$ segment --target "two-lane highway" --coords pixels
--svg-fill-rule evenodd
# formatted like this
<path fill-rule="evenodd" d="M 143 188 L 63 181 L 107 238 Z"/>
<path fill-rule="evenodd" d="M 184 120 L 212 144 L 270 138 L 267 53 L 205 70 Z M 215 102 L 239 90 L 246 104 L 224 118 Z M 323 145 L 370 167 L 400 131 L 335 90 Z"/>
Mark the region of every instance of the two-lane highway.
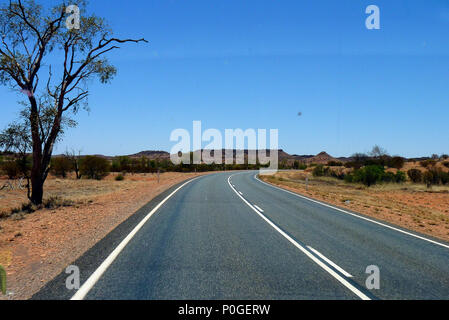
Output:
<path fill-rule="evenodd" d="M 377 299 L 449 299 L 449 246 L 445 243 L 426 238 L 346 212 L 304 198 L 269 185 L 257 179 L 256 172 L 212 174 L 195 179 L 173 192 L 123 244 L 82 287 L 75 298 L 96 299 Z M 365 268 L 371 264 L 380 268 L 380 290 L 367 290 Z"/>

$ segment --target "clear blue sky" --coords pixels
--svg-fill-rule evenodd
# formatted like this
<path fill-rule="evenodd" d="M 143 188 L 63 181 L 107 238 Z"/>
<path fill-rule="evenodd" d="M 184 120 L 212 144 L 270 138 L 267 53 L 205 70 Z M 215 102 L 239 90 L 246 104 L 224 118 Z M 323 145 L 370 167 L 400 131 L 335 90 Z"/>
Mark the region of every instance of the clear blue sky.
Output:
<path fill-rule="evenodd" d="M 145 37 L 151 44 L 126 46 L 110 56 L 119 71 L 117 76 L 110 85 L 91 84 L 90 113 L 80 112 L 76 117 L 80 126 L 69 131 L 55 151 L 62 152 L 67 148 L 81 148 L 85 154 L 99 153 L 108 155 L 127 154 L 150 149 L 170 150 L 174 143 L 169 141 L 171 130 L 178 128 L 192 129 L 192 120 L 202 120 L 203 129 L 212 128 L 279 128 L 279 144 L 286 152 L 300 154 L 315 154 L 323 150 L 335 156 L 348 156 L 355 152 L 367 151 L 377 143 L 392 153 L 410 157 L 449 152 L 449 2 L 445 0 L 369 1 L 346 0 L 342 1 L 214 0 L 115 1 L 95 0 L 90 3 L 90 10 L 106 18 L 119 37 Z M 3 86 L 0 90 L 1 115 L 0 129 L 18 116 L 17 96 Z M 379 5 L 381 12 L 381 30 L 366 30 L 365 25 L 365 8 L 371 4 Z M 55 1 L 37 0 L 47 4 Z"/>

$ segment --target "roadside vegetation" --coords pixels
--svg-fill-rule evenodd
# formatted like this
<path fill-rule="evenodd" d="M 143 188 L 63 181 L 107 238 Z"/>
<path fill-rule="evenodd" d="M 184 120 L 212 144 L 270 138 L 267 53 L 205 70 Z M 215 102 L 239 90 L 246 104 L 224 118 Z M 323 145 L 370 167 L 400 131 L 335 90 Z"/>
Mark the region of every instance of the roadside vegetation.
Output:
<path fill-rule="evenodd" d="M 342 180 L 348 183 L 359 183 L 369 187 L 373 185 L 385 183 L 393 183 L 402 184 L 408 181 L 415 183 L 423 183 L 429 188 L 434 185 L 445 185 L 449 184 L 448 162 L 444 161 L 449 157 L 446 155 L 439 156 L 435 155 L 428 159 L 421 161 L 408 160 L 399 156 L 389 156 L 386 151 L 376 145 L 369 154 L 357 153 L 352 156 L 350 161 L 344 162 L 329 161 L 327 165 L 321 164 L 311 164 L 313 177 L 329 177 Z M 404 168 L 406 167 L 415 166 L 405 171 Z"/>
<path fill-rule="evenodd" d="M 294 192 L 328 203 L 357 212 L 413 230 L 449 241 L 449 185 L 432 185 L 429 189 L 425 183 L 415 183 L 408 179 L 404 183 L 384 182 L 369 186 L 360 183 L 350 182 L 327 176 L 313 176 L 312 169 L 303 170 L 281 171 L 272 176 L 260 176 L 263 180 Z"/>
<path fill-rule="evenodd" d="M 446 154 L 439 156 L 435 155 L 418 161 L 414 159 L 409 160 L 398 156 L 389 156 L 386 151 L 376 145 L 369 154 L 357 153 L 350 157 L 348 161 L 330 160 L 326 164 L 308 163 L 297 161 L 280 161 L 280 169 L 287 169 L 302 170 L 307 172 L 309 180 L 313 178 L 330 181 L 340 181 L 348 185 L 363 185 L 367 187 L 372 187 L 376 185 L 396 185 L 401 186 L 420 185 L 430 190 L 432 187 L 449 185 L 449 158 Z M 102 180 L 112 174 L 112 180 L 119 182 L 128 179 L 127 177 L 139 174 L 146 174 L 159 175 L 166 172 L 202 172 L 232 170 L 257 170 L 261 168 L 261 164 L 233 164 L 229 165 L 219 164 L 182 164 L 175 165 L 168 159 L 151 159 L 145 156 L 133 157 L 124 156 L 109 158 L 101 156 L 81 156 L 80 152 L 68 151 L 64 154 L 52 157 L 49 169 L 50 175 L 59 179 L 92 180 Z M 9 179 L 0 188 L 2 190 L 24 189 L 30 195 L 30 178 L 32 166 L 32 156 L 25 152 L 5 152 L 0 155 L 0 176 Z M 21 206 L 34 210 L 18 210 L 14 208 L 2 216 L 10 216 L 18 211 L 34 211 L 46 205 L 31 205 L 33 202 L 26 202 Z M 18 133 L 14 131 L 0 133 L 0 142 L 13 139 L 9 135 Z M 43 199 L 44 203 L 50 199 Z"/>
<path fill-rule="evenodd" d="M 334 161 L 323 164 L 311 163 L 304 169 L 281 171 L 272 176 L 260 176 L 265 181 L 304 195 L 341 207 L 420 232 L 434 236 L 449 241 L 449 163 L 447 155 L 433 155 L 427 158 L 415 159 L 406 159 L 389 155 L 379 147 L 375 147 L 369 154 L 355 154 L 347 161 L 339 163 Z"/>

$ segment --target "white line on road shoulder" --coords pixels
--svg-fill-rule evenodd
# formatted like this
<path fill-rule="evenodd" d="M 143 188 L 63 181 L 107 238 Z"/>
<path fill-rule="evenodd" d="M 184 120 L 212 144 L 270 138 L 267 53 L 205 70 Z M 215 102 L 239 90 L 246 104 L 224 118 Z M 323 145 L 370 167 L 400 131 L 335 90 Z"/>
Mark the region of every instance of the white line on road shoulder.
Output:
<path fill-rule="evenodd" d="M 259 210 L 259 211 L 263 213 L 265 211 L 261 209 L 261 208 L 254 204 L 254 207 Z"/>
<path fill-rule="evenodd" d="M 179 190 L 189 183 L 199 178 L 198 177 L 184 183 L 165 198 L 145 216 L 142 220 L 128 235 L 112 252 L 95 271 L 86 281 L 75 294 L 70 300 L 83 300 L 88 293 L 100 278 L 134 236 L 160 207 Z"/>
<path fill-rule="evenodd" d="M 306 247 L 308 248 L 318 256 L 341 273 L 347 277 L 351 278 L 353 276 L 347 272 L 342 268 L 326 257 L 315 249 L 309 246 Z"/>
<path fill-rule="evenodd" d="M 371 300 L 370 298 L 350 283 L 344 278 L 315 256 L 308 250 L 302 246 L 271 221 L 260 212 L 235 190 L 232 186 L 229 180 L 232 176 L 228 177 L 228 183 L 231 188 L 243 201 L 267 223 L 283 236 L 291 243 L 301 251 L 308 257 L 342 284 L 356 295 L 363 300 Z"/>
<path fill-rule="evenodd" d="M 290 191 L 273 185 L 267 183 L 259 179 L 256 174 L 254 178 L 258 181 L 273 188 L 278 189 L 309 201 L 325 206 L 361 219 L 371 222 L 376 224 L 396 231 L 416 238 L 438 245 L 449 249 L 449 245 L 444 244 L 409 232 L 400 229 L 368 218 L 339 208 L 326 203 L 321 202 L 299 194 Z"/>

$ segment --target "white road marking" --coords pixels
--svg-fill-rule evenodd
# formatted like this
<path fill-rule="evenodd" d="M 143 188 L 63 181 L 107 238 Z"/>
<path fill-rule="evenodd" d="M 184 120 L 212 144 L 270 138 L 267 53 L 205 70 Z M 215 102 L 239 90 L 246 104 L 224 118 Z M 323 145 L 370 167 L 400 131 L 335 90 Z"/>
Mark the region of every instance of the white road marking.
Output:
<path fill-rule="evenodd" d="M 308 250 L 302 246 L 293 239 L 261 213 L 234 189 L 229 181 L 231 175 L 228 179 L 228 183 L 231 188 L 243 201 L 267 223 L 283 236 L 291 243 L 300 250 L 308 257 L 342 284 L 356 295 L 363 300 L 372 300 L 358 289 L 350 283 L 344 278 L 328 266 L 316 257 Z"/>
<path fill-rule="evenodd" d="M 341 273 L 347 277 L 351 278 L 353 276 L 347 272 L 339 266 L 329 259 L 315 249 L 309 246 L 306 247 L 308 248 L 318 256 Z"/>
<path fill-rule="evenodd" d="M 318 201 L 296 193 L 290 191 L 273 185 L 267 183 L 259 179 L 256 174 L 254 178 L 260 182 L 269 186 L 283 191 L 304 199 L 336 210 L 350 215 L 376 224 L 407 235 L 429 242 L 449 249 L 449 245 L 444 244 L 424 237 L 406 231 L 374 220 L 368 218 L 333 206 L 329 204 Z"/>
<path fill-rule="evenodd" d="M 243 193 L 239 191 L 238 191 L 240 195 L 243 195 Z"/>
<path fill-rule="evenodd" d="M 259 210 L 259 211 L 263 213 L 265 211 L 261 209 L 261 208 L 254 204 L 254 207 Z"/>
<path fill-rule="evenodd" d="M 100 278 L 134 236 L 160 207 L 179 190 L 189 183 L 199 178 L 198 177 L 184 183 L 165 198 L 145 216 L 142 220 L 128 235 L 112 252 L 95 271 L 86 281 L 75 294 L 70 300 L 83 300 L 88 293 Z"/>

